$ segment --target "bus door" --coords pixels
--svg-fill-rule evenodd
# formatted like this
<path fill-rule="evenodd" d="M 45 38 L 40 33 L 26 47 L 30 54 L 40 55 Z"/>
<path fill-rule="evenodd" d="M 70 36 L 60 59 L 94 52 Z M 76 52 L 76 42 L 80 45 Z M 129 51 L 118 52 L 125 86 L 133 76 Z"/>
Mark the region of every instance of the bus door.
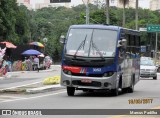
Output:
<path fill-rule="evenodd" d="M 122 79 L 122 87 L 128 87 L 130 85 L 131 71 L 131 61 L 129 56 L 130 56 L 126 50 L 126 49 L 121 47 L 120 49 L 119 47 L 119 61 L 118 61 L 121 67 Z"/>

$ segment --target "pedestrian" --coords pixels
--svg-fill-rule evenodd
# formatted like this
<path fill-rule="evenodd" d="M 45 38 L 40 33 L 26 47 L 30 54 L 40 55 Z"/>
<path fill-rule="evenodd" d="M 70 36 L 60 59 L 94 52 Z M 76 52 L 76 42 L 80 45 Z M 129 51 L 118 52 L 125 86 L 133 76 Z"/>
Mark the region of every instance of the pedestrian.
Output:
<path fill-rule="evenodd" d="M 35 56 L 34 59 L 33 70 L 36 70 L 36 68 L 39 73 L 39 60 L 38 56 Z"/>

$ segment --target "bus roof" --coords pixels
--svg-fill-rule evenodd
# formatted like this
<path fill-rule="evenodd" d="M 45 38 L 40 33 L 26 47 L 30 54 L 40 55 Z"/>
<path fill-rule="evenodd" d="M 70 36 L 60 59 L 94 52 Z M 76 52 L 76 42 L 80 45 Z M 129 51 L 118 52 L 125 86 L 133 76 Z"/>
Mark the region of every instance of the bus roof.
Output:
<path fill-rule="evenodd" d="M 105 29 L 118 30 L 122 30 L 120 29 L 131 31 L 139 32 L 139 31 L 131 29 L 129 29 L 117 26 L 109 25 L 95 24 L 88 25 L 84 24 L 80 25 L 71 25 L 70 28 L 87 28 L 100 29 Z"/>

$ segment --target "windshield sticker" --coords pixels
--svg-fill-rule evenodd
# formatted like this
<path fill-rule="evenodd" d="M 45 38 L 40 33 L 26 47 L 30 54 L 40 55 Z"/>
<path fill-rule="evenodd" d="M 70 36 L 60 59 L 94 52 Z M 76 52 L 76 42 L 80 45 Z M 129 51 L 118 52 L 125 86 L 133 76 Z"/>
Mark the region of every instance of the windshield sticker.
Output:
<path fill-rule="evenodd" d="M 92 51 L 90 55 L 91 56 L 101 56 L 99 55 L 108 56 L 113 56 L 113 52 L 101 51 L 97 52 L 99 51 Z"/>
<path fill-rule="evenodd" d="M 67 54 L 72 55 L 74 55 L 76 52 L 76 50 L 69 50 Z M 78 51 L 76 55 L 81 56 L 85 55 L 84 54 L 84 51 Z"/>

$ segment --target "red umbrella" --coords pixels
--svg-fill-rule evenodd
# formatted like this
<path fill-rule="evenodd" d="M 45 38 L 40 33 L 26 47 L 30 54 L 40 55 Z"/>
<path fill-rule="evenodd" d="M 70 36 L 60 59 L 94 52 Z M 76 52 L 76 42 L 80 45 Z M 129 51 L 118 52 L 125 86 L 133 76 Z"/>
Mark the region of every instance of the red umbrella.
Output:
<path fill-rule="evenodd" d="M 1 44 L 5 44 L 7 48 L 17 48 L 17 46 L 16 46 L 10 42 L 9 42 L 3 41 L 5 42 L 0 42 Z"/>

